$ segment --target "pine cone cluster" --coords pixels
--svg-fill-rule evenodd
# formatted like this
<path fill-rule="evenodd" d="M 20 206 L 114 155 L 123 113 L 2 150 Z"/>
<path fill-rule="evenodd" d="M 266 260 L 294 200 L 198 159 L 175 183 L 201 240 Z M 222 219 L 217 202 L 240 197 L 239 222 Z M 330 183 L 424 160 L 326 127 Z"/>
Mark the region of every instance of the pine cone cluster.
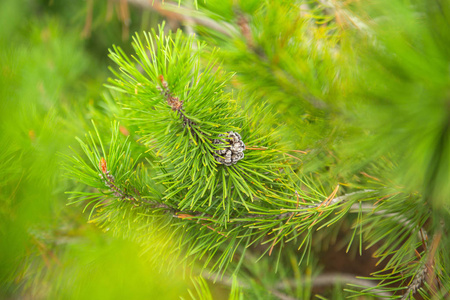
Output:
<path fill-rule="evenodd" d="M 231 131 L 224 134 L 220 134 L 219 137 L 226 137 L 223 139 L 216 139 L 212 142 L 215 144 L 222 145 L 223 149 L 215 150 L 214 157 L 219 163 L 224 164 L 228 166 L 235 164 L 244 157 L 245 144 L 242 140 L 240 135 L 235 132 Z"/>

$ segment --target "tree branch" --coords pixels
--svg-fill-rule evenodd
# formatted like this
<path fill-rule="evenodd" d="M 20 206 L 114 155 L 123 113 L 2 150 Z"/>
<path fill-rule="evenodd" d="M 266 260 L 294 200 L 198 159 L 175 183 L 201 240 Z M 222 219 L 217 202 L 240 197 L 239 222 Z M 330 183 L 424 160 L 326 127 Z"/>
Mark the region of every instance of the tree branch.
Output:
<path fill-rule="evenodd" d="M 338 273 L 324 273 L 315 277 L 310 280 L 306 279 L 300 280 L 290 279 L 281 281 L 272 286 L 269 290 L 272 294 L 280 299 L 297 299 L 285 294 L 281 292 L 288 284 L 290 287 L 301 286 L 311 284 L 313 288 L 328 286 L 332 286 L 338 284 L 352 284 L 369 288 L 373 288 L 374 293 L 381 297 L 392 297 L 391 293 L 378 289 L 376 289 L 377 283 L 371 280 L 367 280 L 358 278 L 354 274 Z M 221 277 L 220 283 L 231 287 L 233 281 L 231 277 L 225 275 Z M 239 286 L 245 289 L 251 288 L 251 285 L 244 282 L 239 282 Z M 209 276 L 214 277 L 219 275 L 215 273 L 209 273 Z"/>
<path fill-rule="evenodd" d="M 129 3 L 140 7 L 153 10 L 159 13 L 159 14 L 168 18 L 177 20 L 188 24 L 193 22 L 198 25 L 204 26 L 229 37 L 238 34 L 237 30 L 231 25 L 225 22 L 219 22 L 211 19 L 204 16 L 198 16 L 199 12 L 180 5 L 170 3 L 165 0 L 163 5 L 159 1 L 139 0 L 128 0 Z"/>
<path fill-rule="evenodd" d="M 275 215 L 273 214 L 267 215 L 269 214 L 249 214 L 245 217 L 261 218 L 266 219 L 274 217 L 279 220 L 286 218 L 293 218 L 291 217 L 296 216 L 301 212 L 296 212 L 297 209 L 301 209 L 301 210 L 314 208 L 318 208 L 325 204 L 325 202 L 329 202 L 327 206 L 339 203 L 344 203 L 352 197 L 356 195 L 365 193 L 374 192 L 374 190 L 368 189 L 364 190 L 350 193 L 337 197 L 333 198 L 333 197 L 325 199 L 323 202 L 317 204 L 307 205 L 299 205 L 291 211 Z M 281 209 L 284 210 L 286 209 Z"/>

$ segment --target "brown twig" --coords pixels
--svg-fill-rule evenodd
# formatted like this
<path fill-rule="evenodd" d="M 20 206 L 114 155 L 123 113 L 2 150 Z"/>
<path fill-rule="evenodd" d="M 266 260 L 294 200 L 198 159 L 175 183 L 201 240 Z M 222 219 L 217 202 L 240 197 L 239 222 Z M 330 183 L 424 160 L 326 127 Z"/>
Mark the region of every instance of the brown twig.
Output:
<path fill-rule="evenodd" d="M 112 174 L 111 175 L 109 170 L 105 171 L 102 176 L 100 173 L 100 175 L 104 180 L 105 185 L 109 188 L 114 195 L 116 197 L 122 200 L 126 200 L 137 201 L 136 198 L 124 192 L 121 188 L 116 185 L 114 176 Z"/>
<path fill-rule="evenodd" d="M 336 186 L 336 187 L 330 195 L 318 206 L 317 205 L 317 209 L 321 208 L 322 206 L 323 204 L 324 206 L 324 203 L 326 208 L 331 202 L 334 198 L 339 188 L 339 185 Z M 324 210 L 323 210 L 319 213 L 318 218 L 316 218 L 308 228 L 312 228 L 319 219 L 319 217 L 323 214 Z"/>
<path fill-rule="evenodd" d="M 193 137 L 198 141 L 199 136 L 196 130 L 193 129 L 193 126 L 198 125 L 186 116 L 183 105 L 183 101 L 176 96 L 174 96 L 168 86 L 168 84 L 163 75 L 159 75 L 159 79 L 161 83 L 161 86 L 157 86 L 157 89 L 160 90 L 161 95 L 163 95 L 166 100 L 168 104 L 174 112 L 175 110 L 181 119 L 182 119 L 184 127 L 188 127 Z"/>
<path fill-rule="evenodd" d="M 197 218 L 196 216 L 184 213 L 180 213 L 175 215 L 177 218 L 190 220 L 203 220 L 210 221 L 210 219 L 206 218 Z M 197 221 L 197 223 L 208 228 L 209 229 L 225 237 L 227 237 L 228 236 L 219 231 L 211 226 L 206 224 L 200 223 Z"/>
<path fill-rule="evenodd" d="M 382 290 L 376 289 L 377 285 L 376 281 L 357 278 L 355 274 L 337 273 L 324 273 L 309 279 L 306 278 L 301 280 L 291 279 L 282 280 L 275 284 L 269 289 L 271 293 L 280 299 L 297 299 L 282 293 L 281 290 L 286 290 L 290 288 L 298 286 L 312 285 L 313 288 L 317 288 L 327 286 L 334 286 L 338 284 L 351 284 L 371 288 L 373 292 L 377 294 L 380 297 L 392 297 L 391 293 Z M 220 282 L 225 285 L 232 286 L 233 279 L 225 275 L 220 277 Z M 244 289 L 252 288 L 250 284 L 241 281 L 238 285 Z M 219 274 L 210 272 L 208 276 L 211 277 L 219 277 Z"/>
<path fill-rule="evenodd" d="M 176 20 L 182 22 L 192 22 L 199 25 L 209 28 L 215 31 L 230 37 L 237 34 L 237 30 L 231 25 L 225 22 L 218 22 L 206 17 L 207 16 L 201 16 L 199 12 L 192 9 L 187 8 L 181 5 L 173 4 L 168 1 L 161 2 L 156 0 L 155 1 L 143 0 L 127 0 L 130 4 L 138 6 L 144 8 L 153 10 L 157 12 L 161 15 L 169 19 Z"/>
<path fill-rule="evenodd" d="M 422 244 L 425 250 L 426 252 L 427 250 L 427 237 L 425 235 L 427 234 L 425 233 L 423 228 L 420 228 L 420 232 L 419 230 L 421 241 L 422 239 Z"/>
<path fill-rule="evenodd" d="M 241 13 L 239 13 L 237 17 L 237 24 L 241 32 L 241 33 L 244 37 L 249 48 L 253 49 L 255 46 L 254 40 L 252 34 L 249 23 L 249 21 L 245 15 Z"/>
<path fill-rule="evenodd" d="M 414 278 L 403 295 L 401 300 L 406 300 L 413 296 L 421 286 L 425 280 L 427 281 L 429 286 L 432 287 L 434 286 L 433 282 L 434 272 L 433 273 L 434 258 L 439 244 L 442 236 L 442 232 L 440 231 L 433 235 L 433 239 L 429 248 L 429 252 L 427 254 L 427 261 L 423 264 L 415 275 Z"/>
<path fill-rule="evenodd" d="M 364 176 L 379 182 L 381 182 L 381 180 L 364 172 L 360 172 L 360 174 L 362 174 Z"/>
<path fill-rule="evenodd" d="M 335 189 L 333 191 L 317 208 L 319 208 L 323 205 L 325 204 L 325 207 L 329 205 L 330 203 L 334 198 L 339 188 L 339 185 L 337 185 Z"/>
<path fill-rule="evenodd" d="M 131 23 L 129 9 L 127 0 L 120 0 L 119 11 L 120 20 L 122 21 L 122 40 L 126 40 L 128 38 L 129 34 L 129 27 Z"/>
<path fill-rule="evenodd" d="M 43 242 L 39 240 L 35 237 L 34 236 L 32 240 L 36 243 L 36 244 L 44 260 L 44 262 L 48 268 L 50 267 L 50 263 L 49 259 L 47 255 L 49 255 L 52 260 L 61 267 L 61 263 L 57 256 L 55 255 L 53 251 L 48 248 Z"/>
<path fill-rule="evenodd" d="M 121 200 L 129 200 L 135 202 L 135 204 L 139 204 L 139 200 L 146 202 L 150 204 L 155 208 L 164 208 L 162 209 L 173 211 L 174 209 L 166 204 L 153 201 L 149 202 L 150 201 L 143 201 L 142 199 L 138 199 L 134 196 L 127 193 L 118 186 L 115 181 L 115 178 L 108 169 L 106 160 L 102 157 L 99 162 L 99 168 L 101 172 L 99 175 L 104 181 L 105 185 L 109 188 L 113 195 Z M 139 194 L 135 188 L 134 190 Z"/>
<path fill-rule="evenodd" d="M 325 286 L 333 286 L 337 284 L 350 284 L 362 286 L 366 287 L 371 288 L 374 293 L 381 297 L 392 297 L 391 293 L 378 289 L 376 289 L 377 283 L 372 280 L 369 280 L 358 278 L 353 274 L 339 273 L 324 273 L 312 278 L 311 281 L 305 280 L 307 279 L 301 281 L 300 284 L 301 285 L 311 284 L 313 288 L 317 288 Z M 289 280 L 286 282 L 281 282 L 276 285 L 277 288 L 281 288 L 286 285 L 286 283 L 292 286 L 296 286 L 299 284 L 298 280 Z"/>
<path fill-rule="evenodd" d="M 296 190 L 295 193 L 297 200 L 296 205 L 296 209 L 298 209 L 299 205 L 299 198 L 300 198 L 298 193 Z M 295 214 L 295 212 L 292 212 L 291 216 L 289 218 L 286 222 L 287 223 L 290 221 Z M 305 201 L 302 198 L 303 202 Z"/>
<path fill-rule="evenodd" d="M 426 265 L 428 269 L 426 280 L 428 284 L 434 291 L 435 292 L 436 287 L 434 283 L 436 281 L 432 279 L 437 279 L 439 282 L 439 278 L 434 276 L 433 268 L 436 252 L 439 246 L 442 237 L 442 233 L 443 232 L 439 231 L 438 232 L 434 234 L 429 250 L 428 258 L 427 261 Z"/>
<path fill-rule="evenodd" d="M 346 194 L 338 197 L 328 197 L 323 201 L 319 204 L 302 205 L 298 205 L 300 209 L 312 209 L 317 208 L 322 205 L 323 205 L 326 200 L 328 202 L 327 206 L 332 205 L 338 203 L 343 203 L 347 201 L 353 196 L 358 194 L 369 193 L 367 192 L 372 192 L 375 190 L 366 189 L 368 190 L 364 190 Z M 291 211 L 287 212 L 270 215 L 257 214 L 251 213 L 253 214 L 246 215 L 246 217 L 260 218 L 265 219 L 271 218 L 278 219 L 288 218 L 291 216 L 292 212 Z M 295 211 L 295 216 L 302 212 Z M 304 220 L 305 220 L 311 216 L 312 215 L 307 215 L 309 216 L 306 216 Z"/>
<path fill-rule="evenodd" d="M 108 0 L 107 4 L 106 17 L 105 17 L 107 22 L 108 22 L 112 19 L 114 10 L 113 0 Z"/>
<path fill-rule="evenodd" d="M 90 36 L 91 32 L 92 23 L 93 15 L 93 0 L 87 0 L 86 4 L 87 6 L 87 11 L 85 23 L 81 36 L 84 38 L 88 38 Z"/>
<path fill-rule="evenodd" d="M 428 269 L 426 264 L 424 264 L 419 270 L 416 274 L 413 281 L 410 284 L 407 289 L 407 290 L 402 297 L 401 300 L 406 300 L 416 292 L 420 287 L 424 279 Z"/>

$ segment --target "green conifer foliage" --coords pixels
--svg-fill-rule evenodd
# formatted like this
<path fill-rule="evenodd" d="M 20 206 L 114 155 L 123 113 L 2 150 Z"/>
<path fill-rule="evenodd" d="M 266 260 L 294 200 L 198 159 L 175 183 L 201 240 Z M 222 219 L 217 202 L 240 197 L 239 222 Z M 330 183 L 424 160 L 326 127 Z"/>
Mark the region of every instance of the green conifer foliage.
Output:
<path fill-rule="evenodd" d="M 244 115 L 245 110 L 240 111 L 230 95 L 222 90 L 228 76 L 223 77 L 214 62 L 207 63 L 205 68 L 200 65 L 200 55 L 204 45 L 192 46 L 193 38 L 185 38 L 180 31 L 173 35 L 166 36 L 161 29 L 159 34 L 145 35 L 146 43 L 142 43 L 138 36 L 134 41 L 136 55 L 130 59 L 117 47 L 110 56 L 120 68 L 111 88 L 126 95 L 120 99 L 129 119 L 140 127 L 141 140 L 154 152 L 154 158 L 135 167 L 139 157 L 133 158 L 128 142 L 120 143 L 118 137 L 118 124 L 114 126 L 112 139 L 108 148 L 104 146 L 98 133 L 96 138 L 89 134 L 89 143 L 80 141 L 88 160 L 79 156 L 72 158 L 73 166 L 69 168 L 72 177 L 82 179 L 87 184 L 105 192 L 83 193 L 75 197 L 93 202 L 94 220 L 106 228 L 112 228 L 138 239 L 158 231 L 153 228 L 166 228 L 167 242 L 173 244 L 173 253 L 181 256 L 187 250 L 185 258 L 193 263 L 197 259 L 204 258 L 204 267 L 211 265 L 211 270 L 225 271 L 237 250 L 243 251 L 252 244 L 263 241 L 272 231 L 277 233 L 264 242 L 272 245 L 265 251 L 271 253 L 276 244 L 281 244 L 289 236 L 292 241 L 306 229 L 311 230 L 318 220 L 311 221 L 309 229 L 303 224 L 301 230 L 294 230 L 293 224 L 282 224 L 294 217 L 296 211 L 311 215 L 318 213 L 321 220 L 330 214 L 334 209 L 327 206 L 334 200 L 312 186 L 308 186 L 308 194 L 299 186 L 308 182 L 298 177 L 292 170 L 292 155 L 285 155 L 277 148 L 273 132 L 265 135 L 256 127 L 258 123 Z M 222 135 L 230 131 L 239 131 L 243 139 L 248 146 L 244 158 L 229 166 L 219 163 L 214 156 L 227 142 Z M 131 226 L 124 226 L 123 222 L 129 223 L 130 217 L 143 231 Z M 267 116 L 256 114 L 252 118 L 262 120 Z M 299 205 L 300 198 L 307 204 Z M 224 140 L 214 144 L 213 140 Z M 115 200 L 103 201 L 107 197 Z M 314 207 L 316 211 L 305 211 Z M 182 71 L 172 71 L 179 67 Z"/>
<path fill-rule="evenodd" d="M 81 196 L 104 208 L 92 210 L 93 218 L 104 226 L 151 245 L 151 235 L 161 235 L 172 250 L 161 254 L 171 261 L 176 256 L 193 267 L 199 260 L 206 271 L 224 274 L 228 270 L 238 274 L 246 258 L 271 256 L 276 251 L 275 269 L 282 273 L 288 268 L 284 254 L 294 249 L 296 263 L 314 264 L 315 252 L 341 228 L 344 232 L 347 252 L 356 250 L 359 255 L 371 248 L 382 267 L 348 291 L 357 297 L 399 296 L 405 299 L 419 292 L 424 297 L 444 297 L 450 283 L 448 272 L 448 176 L 448 64 L 448 19 L 449 5 L 441 1 L 434 4 L 379 0 L 367 5 L 292 1 L 235 3 L 231 6 L 201 3 L 197 15 L 225 24 L 229 31 L 201 27 L 195 27 L 207 44 L 178 32 L 136 35 L 133 44 L 135 55 L 129 56 L 119 48 L 114 48 L 109 56 L 119 68 L 112 68 L 115 77 L 108 84 L 124 111 L 124 119 L 139 128 L 140 141 L 149 148 L 148 154 L 132 153 L 125 142 L 117 143 L 118 128 L 113 129 L 113 143 L 99 152 L 100 136 L 83 145 L 90 162 L 78 156 L 70 169 L 74 177 L 89 173 L 86 179 L 100 191 Z M 231 143 L 227 138 L 228 132 L 237 132 L 246 146 L 245 157 L 228 166 L 216 160 Z M 230 88 L 231 84 L 240 91 L 236 98 Z M 218 45 L 220 51 L 210 51 L 208 45 Z M 276 128 L 281 123 L 288 123 L 290 128 Z M 209 293 L 200 281 L 200 290 Z M 255 293 L 259 288 L 246 286 Z M 237 72 L 233 80 L 228 72 Z M 141 155 L 151 155 L 145 162 Z"/>
<path fill-rule="evenodd" d="M 222 77 L 217 66 L 210 62 L 202 68 L 200 57 L 203 45 L 192 46 L 192 37 L 186 38 L 179 32 L 165 35 L 161 28 L 159 34 L 144 35 L 146 44 L 138 36 L 134 40 L 135 56 L 129 58 L 117 47 L 110 55 L 119 67 L 109 87 L 123 94 L 119 99 L 130 121 L 136 123 L 143 141 L 153 153 L 152 158 L 138 164 L 141 153 L 132 154 L 129 142 L 119 140 L 119 125 L 113 125 L 113 136 L 108 146 L 104 144 L 98 132 L 88 136 L 87 142 L 79 141 L 87 158 L 76 155 L 67 167 L 71 176 L 82 180 L 88 185 L 98 189 L 94 192 L 75 193 L 75 202 L 89 200 L 88 205 L 92 204 L 91 219 L 104 228 L 143 242 L 151 251 L 158 251 L 153 241 L 162 239 L 170 250 L 160 254 L 168 261 L 176 262 L 173 258 L 178 257 L 190 265 L 200 261 L 208 271 L 224 273 L 233 261 L 239 259 L 233 267 L 236 273 L 245 259 L 246 248 L 260 244 L 265 246 L 262 255 L 276 251 L 279 265 L 284 245 L 292 243 L 303 250 L 299 260 L 309 260 L 313 232 L 331 225 L 343 218 L 355 202 L 373 199 L 373 190 L 364 190 L 337 197 L 339 184 L 329 194 L 305 176 L 298 176 L 293 168 L 298 168 L 298 157 L 279 150 L 275 131 L 264 134 L 257 125 L 268 117 L 264 109 L 248 118 L 245 107 L 240 109 L 223 89 L 228 76 Z M 229 166 L 219 163 L 214 156 L 225 144 L 212 142 L 221 139 L 228 131 L 239 131 L 247 146 L 244 158 Z M 171 71 L 179 65 L 183 72 Z"/>

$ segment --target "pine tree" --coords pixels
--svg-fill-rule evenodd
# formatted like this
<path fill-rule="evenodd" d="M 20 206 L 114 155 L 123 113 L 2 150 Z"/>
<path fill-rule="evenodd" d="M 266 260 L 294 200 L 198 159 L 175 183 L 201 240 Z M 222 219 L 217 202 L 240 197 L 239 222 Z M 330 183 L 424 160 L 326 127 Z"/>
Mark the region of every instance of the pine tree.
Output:
<path fill-rule="evenodd" d="M 86 20 L 77 19 L 91 51 L 102 43 L 116 43 L 109 52 L 111 76 L 104 92 L 93 86 L 86 96 L 80 87 L 70 89 L 86 71 L 103 72 L 86 54 L 78 55 L 75 34 L 61 35 L 57 21 L 42 23 L 30 40 L 38 40 L 57 35 L 59 40 L 46 55 L 43 45 L 13 41 L 23 51 L 13 54 L 7 43 L 14 35 L 5 36 L 0 28 L 0 43 L 10 52 L 0 56 L 6 80 L 0 86 L 0 95 L 7 100 L 1 104 L 0 137 L 2 174 L 0 181 L 2 228 L 0 237 L 8 246 L 2 245 L 0 275 L 8 297 L 21 288 L 18 297 L 30 295 L 36 298 L 103 298 L 124 297 L 140 299 L 167 293 L 167 298 L 217 299 L 217 286 L 225 285 L 230 299 L 380 299 L 445 299 L 450 297 L 449 213 L 450 177 L 450 112 L 449 108 L 450 2 L 440 0 L 312 1 L 290 0 L 272 1 L 182 1 L 178 4 L 130 0 L 104 3 L 85 1 Z M 34 78 L 45 77 L 44 91 L 59 85 L 63 99 L 80 98 L 78 105 L 72 106 L 55 101 L 49 110 L 47 97 L 16 93 L 31 84 L 21 78 Z M 66 212 L 52 223 L 52 212 L 38 205 L 59 202 L 58 211 Z M 53 65 L 64 66 L 54 74 L 45 68 L 34 68 L 44 56 Z M 89 132 L 74 145 L 67 140 L 88 128 Z M 180 273 L 193 280 L 189 290 L 175 275 Z M 94 227 L 83 227 L 84 215 L 103 232 L 97 235 Z M 55 166 L 61 162 L 70 180 L 62 179 Z M 156 29 L 141 31 L 160 20 L 163 15 L 167 22 Z M 71 205 L 64 209 L 62 190 L 68 191 Z M 70 9 L 58 7 L 62 16 L 71 15 Z M 115 13 L 117 18 L 113 24 L 102 23 Z M 61 229 L 69 222 L 76 233 Z M 96 236 L 97 242 L 86 242 L 86 236 Z M 129 33 L 136 30 L 131 42 L 126 41 Z M 12 21 L 1 28 L 18 26 Z M 159 274 L 152 274 L 153 267 L 159 268 Z M 96 53 L 100 61 L 106 55 Z"/>
<path fill-rule="evenodd" d="M 138 127 L 139 142 L 146 146 L 146 154 L 131 152 L 132 140 L 120 141 L 120 126 L 114 123 L 108 147 L 98 132 L 81 143 L 86 158 L 75 156 L 69 168 L 71 175 L 97 190 L 75 195 L 75 201 L 90 200 L 92 219 L 102 227 L 140 241 L 151 251 L 161 250 L 152 241 L 165 240 L 163 251 L 157 258 L 194 267 L 200 265 L 205 275 L 218 280 L 231 273 L 239 277 L 242 268 L 253 270 L 246 262 L 250 259 L 274 261 L 266 272 L 289 273 L 289 260 L 306 267 L 314 264 L 314 254 L 341 230 L 347 251 L 356 249 L 360 256 L 366 248 L 375 247 L 374 255 L 382 266 L 365 281 L 347 289 L 353 296 L 410 298 L 414 296 L 447 298 L 449 285 L 447 240 L 449 183 L 448 166 L 449 116 L 445 91 L 448 84 L 449 45 L 448 4 L 407 3 L 378 1 L 372 5 L 348 7 L 313 3 L 298 5 L 287 1 L 276 3 L 245 3 L 242 7 L 205 4 L 201 11 L 206 16 L 221 15 L 221 22 L 235 23 L 235 30 L 228 37 L 205 30 L 205 42 L 177 31 L 135 35 L 133 42 L 134 54 L 129 56 L 119 48 L 112 48 L 110 57 L 117 66 L 108 85 L 123 110 L 123 120 Z M 299 281 L 284 289 L 302 293 L 306 292 Z M 266 292 L 277 297 L 278 289 L 260 284 Z M 250 294 L 257 295 L 258 287 L 243 283 Z M 237 72 L 234 83 L 226 70 Z M 216 43 L 221 48 L 211 51 L 209 45 Z M 290 128 L 279 128 L 280 123 L 287 123 Z"/>

